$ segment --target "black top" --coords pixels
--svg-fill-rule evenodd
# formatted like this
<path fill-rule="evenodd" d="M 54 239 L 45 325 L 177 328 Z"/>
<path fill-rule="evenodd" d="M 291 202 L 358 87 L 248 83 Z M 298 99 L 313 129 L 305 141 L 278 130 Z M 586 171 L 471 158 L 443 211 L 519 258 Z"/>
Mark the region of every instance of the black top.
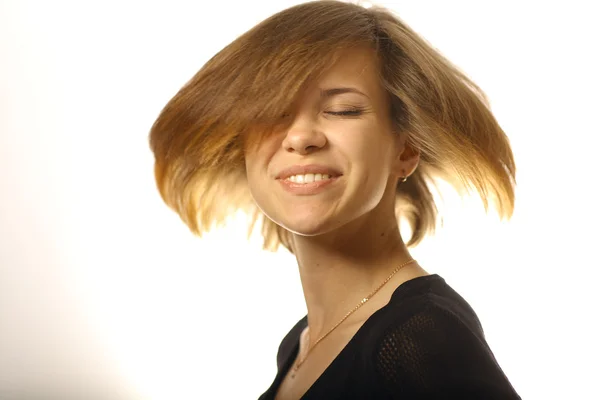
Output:
<path fill-rule="evenodd" d="M 460 399 L 464 400 L 475 399 L 520 399 L 498 364 L 484 337 L 483 329 L 477 316 L 469 304 L 438 275 L 430 275 L 410 280 L 398 286 L 392 295 L 389 303 L 371 315 L 301 399 Z M 307 325 L 307 315 L 293 327 L 280 344 L 277 356 L 278 372 L 270 388 L 258 400 L 274 399 L 276 391 L 297 356 L 300 334 Z"/>

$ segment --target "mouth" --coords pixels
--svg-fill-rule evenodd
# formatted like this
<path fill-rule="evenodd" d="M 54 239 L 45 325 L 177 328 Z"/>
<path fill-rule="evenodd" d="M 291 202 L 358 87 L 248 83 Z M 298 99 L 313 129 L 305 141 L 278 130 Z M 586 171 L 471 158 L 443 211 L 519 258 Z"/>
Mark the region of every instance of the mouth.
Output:
<path fill-rule="evenodd" d="M 333 176 L 329 176 L 326 174 L 315 174 L 315 179 L 311 181 L 312 177 L 309 176 L 312 174 L 307 174 L 303 175 L 293 175 L 284 179 L 277 179 L 283 189 L 292 194 L 295 195 L 305 196 L 317 194 L 336 186 L 342 175 Z"/>
<path fill-rule="evenodd" d="M 292 183 L 299 185 L 304 185 L 335 179 L 342 175 L 338 174 L 316 173 L 316 174 L 311 173 L 306 174 L 297 174 L 288 176 L 280 180 L 286 181 Z"/>
<path fill-rule="evenodd" d="M 333 167 L 315 164 L 311 164 L 307 165 L 297 165 L 284 169 L 277 174 L 276 179 L 281 180 L 288 180 L 297 183 L 311 183 L 316 181 L 320 181 L 324 179 L 329 179 L 338 177 L 342 175 L 340 171 Z"/>

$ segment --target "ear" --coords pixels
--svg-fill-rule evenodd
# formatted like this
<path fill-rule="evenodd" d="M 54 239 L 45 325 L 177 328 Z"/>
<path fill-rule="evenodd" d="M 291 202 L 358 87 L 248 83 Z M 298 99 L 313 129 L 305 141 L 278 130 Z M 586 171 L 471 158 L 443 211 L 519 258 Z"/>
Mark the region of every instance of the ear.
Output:
<path fill-rule="evenodd" d="M 407 140 L 407 135 L 403 134 L 398 140 L 397 151 L 393 169 L 394 174 L 398 177 L 407 177 L 413 174 L 417 167 L 420 160 L 420 154 L 419 150 L 413 147 Z"/>

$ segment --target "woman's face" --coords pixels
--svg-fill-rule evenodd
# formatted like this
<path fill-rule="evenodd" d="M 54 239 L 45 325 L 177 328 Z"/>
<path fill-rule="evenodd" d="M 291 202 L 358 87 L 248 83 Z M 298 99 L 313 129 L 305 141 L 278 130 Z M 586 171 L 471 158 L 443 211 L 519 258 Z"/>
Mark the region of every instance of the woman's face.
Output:
<path fill-rule="evenodd" d="M 371 50 L 365 49 L 354 49 L 345 52 L 343 56 L 320 80 L 308 88 L 299 100 L 295 116 L 288 127 L 269 136 L 246 156 L 247 179 L 251 193 L 258 207 L 275 223 L 296 234 L 308 236 L 323 234 L 334 230 L 370 212 L 379 205 L 387 189 L 394 191 L 398 176 L 402 173 L 397 161 L 401 144 L 398 136 L 393 134 L 386 95 L 378 82 L 376 66 Z M 329 179 L 307 183 L 320 177 L 310 173 L 329 173 Z M 330 91 L 344 87 L 353 91 Z"/>

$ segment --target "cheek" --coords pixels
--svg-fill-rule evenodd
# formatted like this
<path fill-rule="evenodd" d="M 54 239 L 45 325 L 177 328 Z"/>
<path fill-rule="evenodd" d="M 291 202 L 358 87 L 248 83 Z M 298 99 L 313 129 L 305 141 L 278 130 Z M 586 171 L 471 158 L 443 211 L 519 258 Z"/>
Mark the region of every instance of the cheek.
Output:
<path fill-rule="evenodd" d="M 247 155 L 245 163 L 246 165 L 246 176 L 248 188 L 253 199 L 257 206 L 264 212 L 269 208 L 269 202 L 272 196 L 270 184 L 265 162 L 265 160 L 254 153 L 253 155 Z"/>
<path fill-rule="evenodd" d="M 361 189 L 357 191 L 357 201 L 361 202 L 368 210 L 375 207 L 381 200 L 388 184 L 390 172 L 391 149 L 389 144 L 383 141 L 365 141 L 355 148 L 358 150 L 353 156 L 354 161 L 352 168 L 356 172 L 357 179 L 356 186 Z"/>

